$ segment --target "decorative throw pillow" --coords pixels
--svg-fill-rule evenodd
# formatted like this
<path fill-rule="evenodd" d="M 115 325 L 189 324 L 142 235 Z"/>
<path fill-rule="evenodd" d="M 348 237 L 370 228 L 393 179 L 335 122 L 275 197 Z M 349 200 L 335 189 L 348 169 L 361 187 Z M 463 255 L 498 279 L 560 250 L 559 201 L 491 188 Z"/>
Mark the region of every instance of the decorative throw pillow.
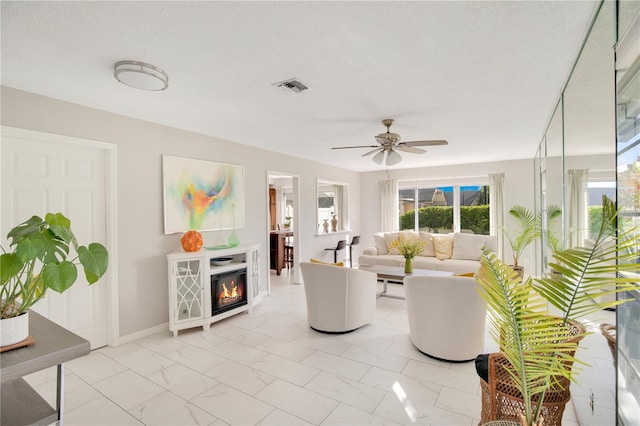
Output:
<path fill-rule="evenodd" d="M 496 251 L 496 237 L 494 236 L 462 233 L 455 233 L 454 238 L 454 242 L 452 258 L 454 259 L 469 260 L 480 260 L 482 253 L 483 247 L 490 251 Z"/>
<path fill-rule="evenodd" d="M 388 254 L 393 255 L 399 255 L 400 253 L 399 249 L 396 247 L 390 247 L 391 243 L 397 240 L 399 235 L 397 232 L 391 232 L 389 233 L 384 233 L 384 237 L 388 252 Z"/>
<path fill-rule="evenodd" d="M 337 266 L 342 267 L 344 266 L 344 262 L 342 262 L 334 263 L 321 261 L 313 258 L 310 258 L 310 262 L 313 263 L 329 265 Z"/>
<path fill-rule="evenodd" d="M 374 236 L 375 247 L 376 247 L 378 256 L 379 255 L 384 255 L 388 254 L 387 244 L 385 240 L 384 233 L 375 233 Z"/>
<path fill-rule="evenodd" d="M 436 258 L 443 260 L 450 259 L 452 255 L 453 249 L 454 238 L 453 234 L 433 234 L 432 238 L 434 246 Z"/>
<path fill-rule="evenodd" d="M 485 248 L 490 251 L 493 252 L 497 252 L 498 248 L 497 247 L 497 236 L 485 235 Z"/>
<path fill-rule="evenodd" d="M 413 239 L 419 239 L 419 234 L 417 233 L 413 230 L 404 230 L 399 232 L 399 238 L 401 238 L 406 241 Z"/>
<path fill-rule="evenodd" d="M 452 258 L 454 259 L 475 260 L 480 260 L 482 253 L 482 249 L 485 244 L 486 239 L 484 235 L 479 235 L 463 233 L 454 233 L 454 242 Z"/>
<path fill-rule="evenodd" d="M 425 247 L 419 256 L 431 257 L 435 257 L 436 253 L 435 252 L 434 244 L 432 238 L 432 234 L 427 232 L 422 231 L 418 234 L 421 241 L 425 242 Z"/>

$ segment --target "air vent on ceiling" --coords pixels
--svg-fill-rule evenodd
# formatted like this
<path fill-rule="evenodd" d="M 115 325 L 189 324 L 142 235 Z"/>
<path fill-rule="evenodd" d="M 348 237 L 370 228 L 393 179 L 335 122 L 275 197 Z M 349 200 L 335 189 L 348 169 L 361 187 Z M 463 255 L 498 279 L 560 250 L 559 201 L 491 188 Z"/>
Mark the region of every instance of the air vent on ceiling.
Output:
<path fill-rule="evenodd" d="M 273 85 L 283 90 L 294 93 L 300 93 L 308 89 L 306 85 L 294 78 L 273 84 Z"/>

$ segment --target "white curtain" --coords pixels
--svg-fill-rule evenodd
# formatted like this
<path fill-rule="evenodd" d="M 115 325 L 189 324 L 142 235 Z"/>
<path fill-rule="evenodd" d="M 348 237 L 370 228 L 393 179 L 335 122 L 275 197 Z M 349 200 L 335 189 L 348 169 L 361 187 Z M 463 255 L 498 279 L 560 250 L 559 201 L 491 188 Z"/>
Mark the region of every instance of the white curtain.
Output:
<path fill-rule="evenodd" d="M 499 258 L 503 259 L 504 245 L 504 231 L 505 210 L 504 201 L 505 197 L 504 188 L 504 173 L 497 173 L 495 174 L 489 174 L 489 178 L 490 182 L 489 186 L 490 192 L 490 235 L 496 236 L 497 244 L 497 254 Z"/>
<path fill-rule="evenodd" d="M 571 169 L 567 171 L 568 191 L 567 203 L 568 220 L 567 224 L 569 233 L 568 237 L 569 247 L 584 246 L 584 241 L 588 236 L 588 193 L 587 189 L 588 177 L 588 169 Z"/>
<path fill-rule="evenodd" d="M 380 192 L 380 231 L 385 232 L 396 231 L 398 228 L 399 217 L 398 210 L 398 189 L 397 180 L 393 179 L 379 180 Z"/>

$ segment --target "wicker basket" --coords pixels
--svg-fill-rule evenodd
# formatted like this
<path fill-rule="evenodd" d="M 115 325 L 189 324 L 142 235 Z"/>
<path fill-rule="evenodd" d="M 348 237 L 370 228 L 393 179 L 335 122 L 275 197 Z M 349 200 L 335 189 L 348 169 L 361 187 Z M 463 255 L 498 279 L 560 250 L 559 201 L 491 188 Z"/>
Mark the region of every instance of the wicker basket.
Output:
<path fill-rule="evenodd" d="M 616 325 L 608 324 L 601 324 L 600 326 L 602 333 L 606 338 L 611 351 L 612 355 L 615 361 L 616 355 Z"/>
<path fill-rule="evenodd" d="M 524 411 L 524 401 L 521 393 L 513 381 L 510 371 L 511 367 L 509 363 L 502 353 L 493 353 L 489 355 L 488 368 L 488 383 L 480 378 L 482 407 L 481 418 L 481 424 L 496 420 L 508 420 L 518 422 L 519 417 Z M 561 378 L 553 384 L 545 394 L 541 412 L 545 426 L 560 426 L 566 404 L 570 400 L 569 379 Z M 577 336 L 568 340 L 578 343 L 582 339 L 585 329 L 583 325 L 573 320 L 569 325 L 571 336 Z M 533 399 L 534 404 L 538 401 Z M 571 368 L 571 364 L 566 367 Z"/>

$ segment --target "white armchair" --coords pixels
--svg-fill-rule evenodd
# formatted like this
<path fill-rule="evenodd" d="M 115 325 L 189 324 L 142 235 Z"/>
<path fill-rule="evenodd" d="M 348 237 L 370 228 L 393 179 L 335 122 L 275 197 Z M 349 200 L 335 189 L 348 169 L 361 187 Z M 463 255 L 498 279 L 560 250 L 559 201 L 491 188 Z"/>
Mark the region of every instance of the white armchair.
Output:
<path fill-rule="evenodd" d="M 306 297 L 308 320 L 310 327 L 318 331 L 332 333 L 342 333 L 352 331 L 374 320 L 375 316 L 377 284 L 377 278 L 376 273 L 326 264 L 304 262 L 300 263 Z"/>
<path fill-rule="evenodd" d="M 460 362 L 474 360 L 478 354 L 483 353 L 485 348 L 486 304 L 477 292 L 475 279 L 461 276 L 434 277 L 429 276 L 411 276 L 404 279 L 404 283 L 411 341 L 422 353 L 440 360 Z"/>

